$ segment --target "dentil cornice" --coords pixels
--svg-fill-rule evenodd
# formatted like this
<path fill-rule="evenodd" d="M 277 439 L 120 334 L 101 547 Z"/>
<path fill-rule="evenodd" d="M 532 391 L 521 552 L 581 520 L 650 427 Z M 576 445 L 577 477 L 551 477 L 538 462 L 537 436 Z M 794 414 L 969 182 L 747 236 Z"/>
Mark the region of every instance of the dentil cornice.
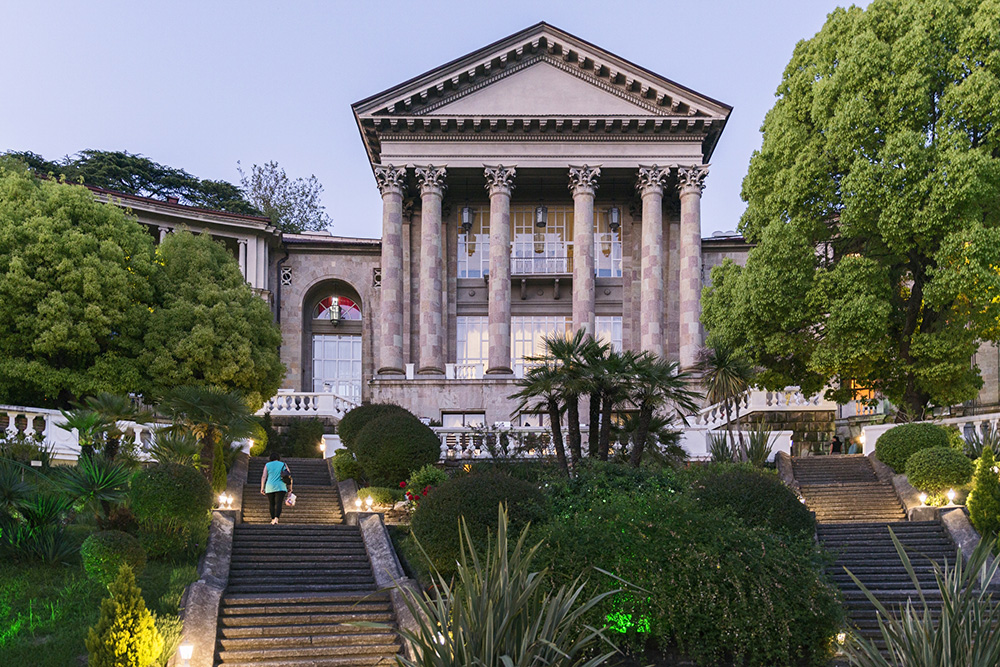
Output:
<path fill-rule="evenodd" d="M 504 192 L 509 195 L 514 187 L 514 179 L 516 175 L 516 167 L 505 167 L 501 164 L 494 167 L 486 166 L 484 169 L 484 174 L 487 181 L 486 188 L 489 192 L 491 196 L 497 192 Z"/>
<path fill-rule="evenodd" d="M 374 171 L 378 187 L 383 196 L 389 193 L 401 194 L 405 191 L 406 185 L 405 181 L 406 175 L 406 168 L 402 167 L 375 165 Z"/>
<path fill-rule="evenodd" d="M 593 195 L 598 186 L 597 181 L 601 173 L 600 167 L 591 167 L 587 165 L 581 166 L 570 166 L 569 171 L 569 187 L 575 196 L 578 193 L 585 193 Z"/>

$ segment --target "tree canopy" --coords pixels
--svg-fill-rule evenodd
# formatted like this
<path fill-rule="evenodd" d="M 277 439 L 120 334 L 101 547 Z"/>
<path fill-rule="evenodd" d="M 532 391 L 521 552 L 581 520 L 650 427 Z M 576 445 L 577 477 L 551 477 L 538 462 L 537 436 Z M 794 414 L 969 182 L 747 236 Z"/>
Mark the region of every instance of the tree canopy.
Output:
<path fill-rule="evenodd" d="M 777 102 L 764 119 L 762 148 L 753 155 L 741 194 L 748 205 L 739 229 L 755 245 L 743 269 L 731 263 L 715 269 L 703 298 L 705 323 L 715 340 L 741 345 L 764 370 L 758 381 L 771 388 L 798 383 L 806 392 L 832 386 L 831 397 L 844 402 L 853 397 L 853 387 L 877 391 L 916 417 L 930 405 L 948 405 L 974 398 L 982 382 L 970 360 L 980 341 L 1000 339 L 1000 139 L 995 123 L 1000 95 L 1000 4 L 997 0 L 874 0 L 867 8 L 836 9 L 816 36 L 798 43 L 777 91 Z"/>
<path fill-rule="evenodd" d="M 177 384 L 211 385 L 227 391 L 242 390 L 254 409 L 275 392 L 284 370 L 276 350 L 281 338 L 267 306 L 243 280 L 235 258 L 207 235 L 171 234 L 157 250 L 150 233 L 118 206 L 97 202 L 88 189 L 53 179 L 37 179 L 18 161 L 0 155 L 0 402 L 27 405 L 68 407 L 73 401 L 102 392 L 157 394 Z"/>
<path fill-rule="evenodd" d="M 273 224 L 286 233 L 300 233 L 304 231 L 327 229 L 332 223 L 320 200 L 323 188 L 314 174 L 307 179 L 301 178 L 291 180 L 275 160 L 260 166 L 254 163 L 248 175 L 239 167 L 243 191 L 248 200 L 267 217 L 271 218 Z"/>

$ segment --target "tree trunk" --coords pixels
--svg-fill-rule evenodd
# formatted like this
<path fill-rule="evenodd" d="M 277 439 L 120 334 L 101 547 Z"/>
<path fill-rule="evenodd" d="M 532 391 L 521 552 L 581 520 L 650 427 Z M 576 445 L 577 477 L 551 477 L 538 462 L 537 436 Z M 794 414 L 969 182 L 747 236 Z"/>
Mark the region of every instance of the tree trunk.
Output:
<path fill-rule="evenodd" d="M 568 426 L 568 436 L 570 453 L 572 457 L 572 461 L 574 465 L 580 460 L 582 451 L 581 444 L 581 437 L 579 415 L 579 396 L 571 395 L 566 399 Z"/>
<path fill-rule="evenodd" d="M 557 401 L 550 399 L 548 401 L 548 411 L 553 440 L 553 444 L 556 451 L 557 460 L 560 466 L 568 476 L 569 471 L 561 429 L 561 416 Z"/>
<path fill-rule="evenodd" d="M 723 402 L 723 408 L 726 419 L 726 428 L 730 445 L 730 452 L 734 451 L 736 444 L 732 429 L 732 422 L 730 410 L 730 404 L 728 400 Z"/>
<path fill-rule="evenodd" d="M 609 394 L 605 393 L 603 397 L 601 412 L 601 418 L 599 450 L 598 457 L 603 461 L 609 460 L 611 424 L 611 415 L 613 406 L 613 402 Z"/>
<path fill-rule="evenodd" d="M 734 402 L 734 411 L 735 415 L 734 418 L 737 423 L 739 443 L 739 448 L 741 455 L 741 460 L 748 460 L 747 449 L 741 428 L 739 430 L 740 424 L 739 397 Z"/>
<path fill-rule="evenodd" d="M 589 419 L 588 452 L 589 457 L 593 458 L 597 457 L 599 453 L 600 431 L 602 423 L 600 419 L 602 400 L 602 392 L 598 391 L 594 391 L 589 394 Z"/>
<path fill-rule="evenodd" d="M 634 437 L 634 441 L 630 458 L 630 464 L 634 467 L 639 467 L 644 449 L 645 447 L 652 416 L 652 407 L 641 406 L 638 417 Z"/>

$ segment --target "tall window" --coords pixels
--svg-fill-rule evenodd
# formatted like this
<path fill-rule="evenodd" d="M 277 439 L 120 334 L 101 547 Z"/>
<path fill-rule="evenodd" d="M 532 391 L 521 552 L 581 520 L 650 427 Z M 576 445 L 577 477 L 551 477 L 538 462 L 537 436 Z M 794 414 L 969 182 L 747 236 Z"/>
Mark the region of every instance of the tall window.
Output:
<path fill-rule="evenodd" d="M 342 397 L 360 402 L 362 373 L 361 364 L 361 336 L 356 335 L 324 334 L 315 334 L 313 338 L 313 392 L 330 392 Z"/>
<path fill-rule="evenodd" d="M 622 277 L 622 255 L 621 232 L 620 227 L 614 231 L 610 230 L 609 219 L 609 211 L 605 209 L 596 209 L 595 213 L 596 229 L 594 237 L 595 274 L 599 277 Z"/>
<path fill-rule="evenodd" d="M 458 316 L 457 321 L 457 361 L 456 376 L 460 378 L 477 378 L 479 365 L 485 370 L 488 360 L 488 316 Z"/>
<path fill-rule="evenodd" d="M 511 256 L 511 271 L 512 275 L 535 274 L 563 274 L 572 272 L 573 242 L 573 206 L 548 206 L 544 228 L 537 224 L 535 206 L 517 206 L 510 209 L 513 238 Z"/>
<path fill-rule="evenodd" d="M 622 348 L 622 316 L 596 316 L 595 321 L 596 337 L 601 343 L 610 344 L 614 351 L 621 352 Z"/>
<path fill-rule="evenodd" d="M 541 356 L 545 354 L 545 346 L 544 339 L 555 335 L 566 336 L 570 334 L 572 324 L 571 317 L 565 316 L 513 316 L 512 321 L 512 365 L 516 366 L 531 363 L 524 360 L 530 357 Z"/>
<path fill-rule="evenodd" d="M 489 273 L 489 209 L 473 208 L 472 227 L 468 232 L 460 231 L 457 257 L 459 278 L 480 278 Z"/>

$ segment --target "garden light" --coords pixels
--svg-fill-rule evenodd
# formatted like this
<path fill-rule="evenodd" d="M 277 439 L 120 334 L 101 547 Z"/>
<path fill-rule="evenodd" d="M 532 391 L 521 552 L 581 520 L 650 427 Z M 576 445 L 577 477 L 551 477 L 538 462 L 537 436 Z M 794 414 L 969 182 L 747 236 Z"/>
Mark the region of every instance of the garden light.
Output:
<path fill-rule="evenodd" d="M 360 511 L 362 507 L 362 501 L 359 497 L 355 500 L 355 504 L 357 511 Z"/>
<path fill-rule="evenodd" d="M 846 642 L 847 637 L 845 632 L 839 632 L 836 637 L 837 643 L 843 646 Z"/>
<path fill-rule="evenodd" d="M 371 510 L 371 508 L 373 504 L 373 500 L 371 496 L 366 497 L 366 505 L 368 510 Z"/>
<path fill-rule="evenodd" d="M 319 449 L 321 453 L 325 453 L 326 446 L 325 441 L 326 440 L 321 440 L 319 443 Z"/>
<path fill-rule="evenodd" d="M 926 505 L 927 498 L 927 494 L 925 493 L 920 493 L 919 495 L 919 499 L 922 506 Z"/>
<path fill-rule="evenodd" d="M 226 494 L 223 493 L 218 496 L 218 503 L 220 508 L 224 507 L 226 503 Z"/>
<path fill-rule="evenodd" d="M 188 664 L 193 654 L 193 644 L 189 643 L 182 643 L 178 649 L 180 657 L 186 664 Z"/>
<path fill-rule="evenodd" d="M 955 496 L 956 498 L 956 493 L 953 489 L 949 489 L 946 495 L 950 504 L 954 504 Z"/>

